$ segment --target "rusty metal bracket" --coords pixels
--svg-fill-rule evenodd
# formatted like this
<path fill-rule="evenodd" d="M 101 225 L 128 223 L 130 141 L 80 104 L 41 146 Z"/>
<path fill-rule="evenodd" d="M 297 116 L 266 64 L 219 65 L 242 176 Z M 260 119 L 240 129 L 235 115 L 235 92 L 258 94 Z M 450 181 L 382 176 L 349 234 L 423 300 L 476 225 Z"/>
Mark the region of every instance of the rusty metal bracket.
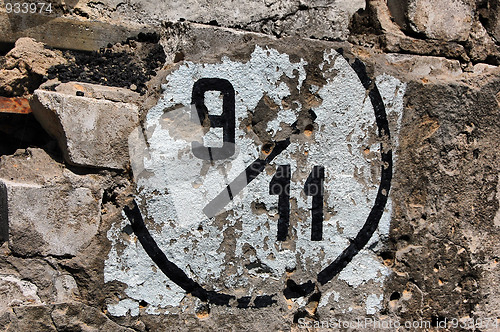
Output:
<path fill-rule="evenodd" d="M 32 112 L 32 111 L 29 104 L 28 99 L 19 97 L 8 98 L 6 97 L 0 97 L 0 113 L 7 113 L 24 114 L 28 114 Z"/>

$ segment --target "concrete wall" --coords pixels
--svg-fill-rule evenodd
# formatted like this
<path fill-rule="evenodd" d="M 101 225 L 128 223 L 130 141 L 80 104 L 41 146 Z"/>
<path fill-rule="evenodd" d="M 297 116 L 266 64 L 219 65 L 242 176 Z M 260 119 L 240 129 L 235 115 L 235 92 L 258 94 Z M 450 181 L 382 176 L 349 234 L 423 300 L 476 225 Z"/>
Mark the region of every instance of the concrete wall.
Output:
<path fill-rule="evenodd" d="M 15 5 L 0 8 L 2 54 L 0 58 L 0 290 L 0 326 L 6 331 L 45 331 L 278 330 L 467 330 L 495 331 L 500 323 L 498 287 L 500 209 L 498 159 L 500 91 L 498 1 L 426 0 L 390 1 L 161 1 L 156 3 L 134 1 L 56 1 L 37 14 L 15 12 Z"/>

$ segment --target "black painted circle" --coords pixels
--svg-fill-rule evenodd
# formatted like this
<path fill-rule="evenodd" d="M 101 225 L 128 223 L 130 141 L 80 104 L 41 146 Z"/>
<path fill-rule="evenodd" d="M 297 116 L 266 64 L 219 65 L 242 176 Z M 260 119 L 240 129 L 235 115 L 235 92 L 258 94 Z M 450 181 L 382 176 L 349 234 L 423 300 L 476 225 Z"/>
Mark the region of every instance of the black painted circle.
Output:
<path fill-rule="evenodd" d="M 296 285 L 293 281 L 291 285 L 304 291 L 302 297 L 314 291 L 316 282 L 323 285 L 329 281 L 347 266 L 360 250 L 364 248 L 377 228 L 387 202 L 392 176 L 392 150 L 384 148 L 381 142 L 381 158 L 382 164 L 380 184 L 374 204 L 363 226 L 349 246 L 329 265 L 318 273 L 316 281 L 309 281 L 301 285 Z M 231 300 L 236 300 L 238 308 L 248 308 L 251 300 L 250 296 L 238 298 L 234 296 L 207 290 L 186 275 L 179 267 L 169 260 L 153 239 L 145 225 L 140 210 L 134 200 L 133 207 L 125 207 L 124 211 L 131 224 L 134 232 L 147 253 L 165 275 L 188 293 L 212 304 L 229 306 Z M 379 137 L 389 139 L 390 133 L 384 104 L 381 96 L 374 82 L 368 77 L 365 66 L 359 59 L 355 59 L 350 65 L 367 91 L 374 110 Z M 254 300 L 252 307 L 257 308 L 269 306 L 277 302 L 273 298 L 278 294 L 257 296 Z M 289 285 L 284 291 L 285 296 L 291 292 Z M 343 50 L 339 48 L 338 53 L 343 54 Z M 350 61 L 344 56 L 348 62 Z"/>

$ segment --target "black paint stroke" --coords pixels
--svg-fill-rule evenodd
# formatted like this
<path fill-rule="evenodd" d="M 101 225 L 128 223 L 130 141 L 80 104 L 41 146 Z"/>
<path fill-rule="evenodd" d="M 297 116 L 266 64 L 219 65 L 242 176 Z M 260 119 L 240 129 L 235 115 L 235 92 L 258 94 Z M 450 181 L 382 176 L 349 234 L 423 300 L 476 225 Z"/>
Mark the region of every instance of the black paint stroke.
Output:
<path fill-rule="evenodd" d="M 278 195 L 278 211 L 279 215 L 277 231 L 277 241 L 285 241 L 288 234 L 289 223 L 290 213 L 290 180 L 291 176 L 290 165 L 279 165 L 275 174 L 271 180 L 269 186 L 269 195 Z"/>
<path fill-rule="evenodd" d="M 203 208 L 203 212 L 210 218 L 219 213 L 232 199 L 235 196 L 259 175 L 272 160 L 287 148 L 290 144 L 290 137 L 284 140 L 276 142 L 274 147 L 270 154 L 264 159 L 258 158 L 253 162 L 242 172 L 223 190 L 211 201 Z"/>
<path fill-rule="evenodd" d="M 191 112 L 191 119 L 197 123 L 199 121 L 202 125 L 208 120 L 211 128 L 223 128 L 223 146 L 219 148 L 207 147 L 196 141 L 192 142 L 192 152 L 197 158 L 205 160 L 219 160 L 226 159 L 234 155 L 235 151 L 235 92 L 231 83 L 227 79 L 213 78 L 202 78 L 195 82 L 193 86 L 192 97 L 192 102 L 195 106 Z M 205 104 L 205 91 L 220 91 L 223 97 L 222 113 L 219 115 L 210 115 Z"/>
<path fill-rule="evenodd" d="M 299 284 L 295 283 L 292 279 L 288 279 L 287 281 L 285 291 L 284 289 L 283 294 L 287 300 L 288 299 L 297 298 L 307 296 L 307 295 L 312 293 L 315 289 L 315 284 L 311 281 L 305 282 L 307 283 Z"/>
<path fill-rule="evenodd" d="M 234 296 L 207 291 L 197 283 L 191 279 L 176 265 L 170 261 L 159 247 L 145 226 L 143 218 L 137 204 L 134 199 L 132 208 L 125 206 L 124 211 L 128 219 L 131 223 L 132 228 L 146 252 L 150 257 L 167 277 L 187 292 L 195 296 L 204 301 L 220 305 L 229 305 L 229 301 L 235 298 Z"/>
<path fill-rule="evenodd" d="M 324 183 L 324 178 L 325 174 L 323 166 L 314 166 L 312 171 L 308 177 L 305 183 L 304 187 L 304 191 L 307 196 L 312 196 L 312 207 L 311 211 L 312 215 L 311 234 L 311 241 L 321 241 L 323 233 L 323 205 Z"/>
<path fill-rule="evenodd" d="M 381 169 L 381 179 L 374 205 L 371 210 L 362 228 L 355 238 L 345 250 L 328 266 L 319 273 L 317 279 L 320 284 L 323 285 L 332 279 L 349 264 L 356 255 L 368 242 L 377 228 L 387 202 L 392 178 L 392 169 L 393 165 L 392 154 L 392 150 L 386 150 L 381 142 L 380 148 L 382 164 Z M 384 104 L 381 96 L 376 86 L 368 76 L 366 71 L 366 67 L 358 58 L 351 65 L 364 87 L 369 91 L 369 95 L 375 114 L 379 137 L 386 136 L 386 140 L 390 138 L 389 126 Z"/>

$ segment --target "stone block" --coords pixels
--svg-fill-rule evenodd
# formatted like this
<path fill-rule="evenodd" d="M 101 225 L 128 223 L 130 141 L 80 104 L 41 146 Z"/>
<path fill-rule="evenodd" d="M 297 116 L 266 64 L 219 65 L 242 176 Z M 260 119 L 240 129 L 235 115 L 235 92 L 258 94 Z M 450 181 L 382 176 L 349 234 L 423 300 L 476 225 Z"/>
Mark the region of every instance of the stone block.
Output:
<path fill-rule="evenodd" d="M 8 240 L 8 227 L 7 206 L 7 192 L 6 187 L 1 181 L 0 184 L 0 241 L 3 242 Z"/>
<path fill-rule="evenodd" d="M 63 83 L 57 86 L 55 90 L 60 93 L 76 96 L 77 93 L 81 95 L 89 98 L 102 99 L 117 102 L 135 103 L 140 97 L 140 94 L 131 90 L 117 87 L 104 86 L 93 84 L 81 82 L 69 82 L 67 83 Z"/>
<path fill-rule="evenodd" d="M 150 32 L 151 29 L 143 25 L 130 22 L 114 24 L 101 21 L 90 20 L 86 20 L 64 17 L 55 17 L 42 14 L 15 15 L 15 20 L 16 24 L 12 24 L 12 16 L 4 11 L 0 13 L 0 42 L 11 43 L 22 37 L 28 37 L 33 38 L 55 48 L 91 51 L 98 50 L 110 43 L 114 43 L 122 41 L 131 36 L 139 34 L 141 32 Z"/>
<path fill-rule="evenodd" d="M 468 37 L 474 17 L 475 5 L 473 1 L 451 0 L 409 0 L 405 1 L 395 0 L 388 0 L 388 5 L 394 19 L 402 28 L 415 34 L 422 34 L 431 39 L 451 41 L 465 41 Z"/>
<path fill-rule="evenodd" d="M 71 302 L 75 300 L 77 295 L 79 294 L 78 287 L 75 280 L 71 275 L 67 274 L 57 276 L 54 280 L 55 296 L 56 303 L 60 303 Z"/>
<path fill-rule="evenodd" d="M 31 38 L 20 38 L 16 41 L 12 40 L 8 42 L 15 42 L 15 47 L 7 53 L 3 59 L 4 63 L 0 69 L 0 93 L 4 96 L 9 97 L 27 95 L 31 92 L 30 87 L 33 81 L 40 80 L 47 72 L 50 67 L 62 64 L 66 62 L 61 51 L 48 49 L 43 43 L 40 43 Z M 0 27 L 2 27 L 2 15 L 0 12 Z M 2 40 L 4 36 L 0 32 L 0 41 L 6 41 Z"/>
<path fill-rule="evenodd" d="M 88 246 L 93 238 L 97 233 L 100 222 L 100 210 L 103 191 L 99 187 L 99 179 L 93 175 L 79 176 L 65 169 L 61 169 L 54 160 L 48 165 L 38 165 L 39 161 L 48 159 L 42 150 L 27 150 L 27 153 L 2 158 L 1 166 L 8 165 L 0 173 L 0 187 L 4 193 L 1 195 L 3 202 L 1 211 L 3 235 L 5 239 L 7 227 L 8 233 L 9 248 L 16 254 L 25 256 L 40 255 L 69 256 L 75 255 L 82 249 Z M 53 169 L 51 174 L 44 174 L 38 177 L 23 176 L 23 174 L 42 172 L 46 169 L 50 169 L 51 164 Z"/>
<path fill-rule="evenodd" d="M 92 98 L 42 90 L 36 90 L 31 101 L 31 107 L 36 118 L 48 133 L 57 138 L 60 147 L 67 162 L 73 165 L 119 169 L 125 169 L 129 161 L 127 141 L 127 137 L 138 122 L 138 107 L 132 104 Z"/>
<path fill-rule="evenodd" d="M 24 304 L 30 304 L 41 303 L 40 299 L 37 294 L 37 287 L 30 282 L 20 279 L 15 276 L 11 275 L 0 275 L 0 312 L 12 306 Z"/>

